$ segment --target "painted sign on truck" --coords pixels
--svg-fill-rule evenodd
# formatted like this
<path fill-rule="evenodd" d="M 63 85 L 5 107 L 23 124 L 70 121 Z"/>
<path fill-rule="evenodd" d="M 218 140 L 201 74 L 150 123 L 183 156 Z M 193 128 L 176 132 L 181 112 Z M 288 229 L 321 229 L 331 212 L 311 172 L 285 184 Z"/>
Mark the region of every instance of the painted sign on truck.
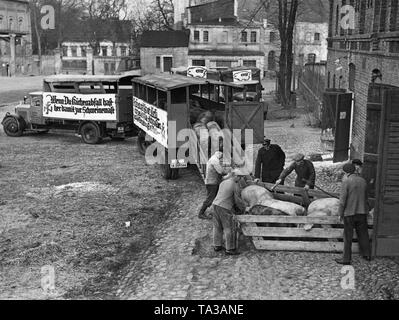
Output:
<path fill-rule="evenodd" d="M 168 141 L 167 136 L 168 132 L 167 128 L 168 124 L 167 112 L 138 98 L 133 96 L 133 116 L 134 124 L 144 131 L 153 138 L 157 141 L 163 146 L 167 148 L 168 146 Z"/>
<path fill-rule="evenodd" d="M 250 70 L 241 70 L 237 71 L 233 71 L 233 81 L 236 82 L 241 82 L 252 81 L 252 71 Z"/>
<path fill-rule="evenodd" d="M 68 119 L 75 120 L 107 121 L 117 121 L 116 104 L 116 94 L 69 94 L 63 93 L 45 92 L 43 95 L 43 117 L 50 118 Z"/>
<path fill-rule="evenodd" d="M 206 67 L 198 66 L 191 66 L 187 68 L 187 76 L 191 77 L 207 79 L 207 69 Z"/>

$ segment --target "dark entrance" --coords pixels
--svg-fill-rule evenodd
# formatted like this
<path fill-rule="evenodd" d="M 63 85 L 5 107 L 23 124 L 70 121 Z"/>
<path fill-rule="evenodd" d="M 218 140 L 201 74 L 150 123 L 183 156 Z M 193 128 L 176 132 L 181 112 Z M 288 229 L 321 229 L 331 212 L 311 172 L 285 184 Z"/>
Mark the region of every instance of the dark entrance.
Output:
<path fill-rule="evenodd" d="M 375 191 L 375 201 L 373 248 L 374 255 L 381 256 L 399 256 L 399 88 L 393 89 L 389 87 L 381 85 L 379 90 L 382 103 L 380 111 L 378 116 L 374 113 L 375 118 L 379 118 L 379 125 L 377 149 L 377 157 Z M 374 148 L 376 141 L 371 139 Z M 376 90 L 374 85 L 371 86 Z"/>
<path fill-rule="evenodd" d="M 165 57 L 163 58 L 164 66 L 164 70 L 162 71 L 166 72 L 170 72 L 173 65 L 173 61 L 172 57 Z"/>
<path fill-rule="evenodd" d="M 322 130 L 332 129 L 332 132 L 334 136 L 334 155 L 333 162 L 341 162 L 349 159 L 348 152 L 349 150 L 350 134 L 352 100 L 352 93 L 345 93 L 344 90 L 338 90 L 330 89 L 324 93 L 324 99 L 322 109 Z"/>

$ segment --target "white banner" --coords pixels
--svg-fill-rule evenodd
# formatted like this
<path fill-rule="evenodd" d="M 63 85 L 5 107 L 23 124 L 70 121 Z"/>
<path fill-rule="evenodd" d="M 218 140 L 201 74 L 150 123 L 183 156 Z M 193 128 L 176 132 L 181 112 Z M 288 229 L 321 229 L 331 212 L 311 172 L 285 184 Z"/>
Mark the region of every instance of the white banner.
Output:
<path fill-rule="evenodd" d="M 167 148 L 168 146 L 168 133 L 167 112 L 152 105 L 136 97 L 133 97 L 133 116 L 134 124 L 143 130 L 162 145 Z"/>
<path fill-rule="evenodd" d="M 250 70 L 242 70 L 238 71 L 233 71 L 233 81 L 236 82 L 241 82 L 252 81 L 252 71 Z"/>
<path fill-rule="evenodd" d="M 187 76 L 189 77 L 202 78 L 206 79 L 207 77 L 207 68 L 202 66 L 189 66 L 187 69 Z"/>
<path fill-rule="evenodd" d="M 64 119 L 79 120 L 108 121 L 117 121 L 116 106 L 116 94 L 71 94 L 63 93 L 45 92 L 43 95 L 43 117 Z"/>

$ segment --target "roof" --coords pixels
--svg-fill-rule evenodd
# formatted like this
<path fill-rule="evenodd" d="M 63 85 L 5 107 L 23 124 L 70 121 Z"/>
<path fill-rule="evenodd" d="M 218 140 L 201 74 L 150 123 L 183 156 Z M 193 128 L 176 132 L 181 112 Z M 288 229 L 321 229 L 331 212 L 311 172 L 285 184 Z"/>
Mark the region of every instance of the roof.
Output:
<path fill-rule="evenodd" d="M 194 85 L 205 85 L 209 83 L 220 85 L 225 85 L 233 87 L 244 87 L 240 84 L 230 83 L 208 79 L 197 78 L 189 77 L 183 75 L 175 74 L 149 74 L 142 77 L 134 78 L 132 80 L 133 82 L 151 86 L 155 87 L 161 90 L 171 90 L 179 88 L 186 87 Z"/>
<path fill-rule="evenodd" d="M 93 40 L 100 41 L 108 40 L 110 41 L 122 43 L 130 43 L 132 25 L 130 21 L 114 20 L 97 19 L 93 20 L 80 20 L 70 24 L 68 27 L 63 30 L 64 35 L 63 40 L 65 42 L 92 42 Z"/>
<path fill-rule="evenodd" d="M 55 75 L 44 78 L 45 83 L 46 82 L 51 82 L 49 83 L 56 82 L 100 82 L 105 81 L 114 82 L 119 80 L 123 78 L 132 77 L 134 77 L 134 75 Z"/>
<path fill-rule="evenodd" d="M 234 15 L 234 6 L 235 0 L 219 0 L 211 2 L 189 7 L 191 15 L 191 24 L 232 24 L 236 23 L 237 19 Z M 220 18 L 221 22 L 218 22 Z"/>
<path fill-rule="evenodd" d="M 206 79 L 188 77 L 180 75 L 166 74 L 149 74 L 142 77 L 134 78 L 132 82 L 142 83 L 140 84 L 150 85 L 157 88 L 165 90 L 172 90 L 178 88 L 185 87 L 193 85 L 203 85 L 207 83 Z"/>
<path fill-rule="evenodd" d="M 141 47 L 165 48 L 172 47 L 188 47 L 189 41 L 189 33 L 185 31 L 144 31 L 141 37 Z"/>
<path fill-rule="evenodd" d="M 189 55 L 210 56 L 265 56 L 265 53 L 262 51 L 255 51 L 235 50 L 189 50 Z"/>

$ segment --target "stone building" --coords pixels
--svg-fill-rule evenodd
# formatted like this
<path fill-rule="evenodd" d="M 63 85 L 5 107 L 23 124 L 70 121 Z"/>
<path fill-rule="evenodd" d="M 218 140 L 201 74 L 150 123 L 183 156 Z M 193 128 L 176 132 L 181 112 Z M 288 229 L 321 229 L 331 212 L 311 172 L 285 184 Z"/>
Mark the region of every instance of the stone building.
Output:
<path fill-rule="evenodd" d="M 138 68 L 139 66 L 139 58 L 134 56 L 131 49 L 132 45 L 130 37 L 130 27 L 128 22 L 124 21 L 104 21 L 101 28 L 96 29 L 96 39 L 90 39 L 84 27 L 83 21 L 81 31 L 73 30 L 66 34 L 65 39 L 62 44 L 62 50 L 61 54 L 62 66 L 61 68 L 63 73 L 78 74 L 101 74 L 110 75 Z"/>
<path fill-rule="evenodd" d="M 187 67 L 188 63 L 188 57 L 189 33 L 186 31 L 147 31 L 142 34 L 141 41 L 140 57 L 141 69 L 143 74 L 153 73 L 157 74 L 166 72 L 170 73 L 172 68 Z"/>
<path fill-rule="evenodd" d="M 368 117 L 368 103 L 373 102 L 370 94 L 372 86 L 377 83 L 388 86 L 399 86 L 399 45 L 398 0 L 330 0 L 327 76 L 327 84 L 328 88 L 342 89 L 353 93 L 353 109 L 351 143 L 351 158 L 363 158 L 365 154 L 366 134 L 366 127 L 370 126 L 372 119 Z M 343 5 L 352 5 L 354 14 L 354 29 L 342 27 L 341 20 L 347 15 L 339 13 Z M 369 132 L 368 137 L 375 135 Z M 377 126 L 379 121 L 375 121 Z"/>
<path fill-rule="evenodd" d="M 10 76 L 26 74 L 32 71 L 32 43 L 31 24 L 29 4 L 29 0 L 0 0 L 0 76 Z"/>

